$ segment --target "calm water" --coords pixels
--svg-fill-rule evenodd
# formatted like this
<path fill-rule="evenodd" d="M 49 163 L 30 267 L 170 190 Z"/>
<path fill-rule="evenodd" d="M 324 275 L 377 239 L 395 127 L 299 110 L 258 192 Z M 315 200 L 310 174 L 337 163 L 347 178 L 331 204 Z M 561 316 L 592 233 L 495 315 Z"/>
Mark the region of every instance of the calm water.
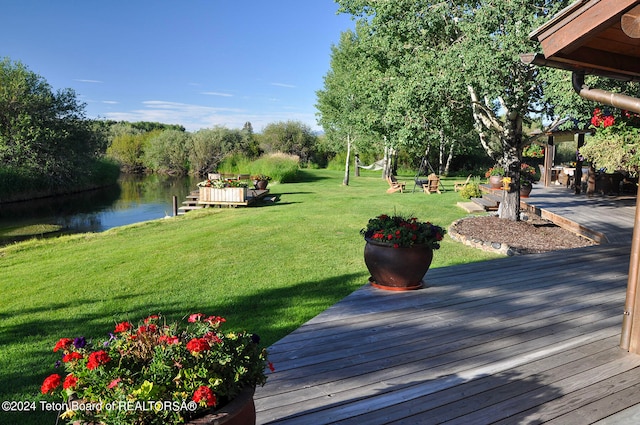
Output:
<path fill-rule="evenodd" d="M 73 195 L 0 205 L 0 229 L 19 227 L 36 224 L 48 224 L 59 225 L 63 227 L 62 233 L 99 232 L 115 227 L 164 217 L 173 213 L 172 196 L 178 196 L 178 207 L 190 191 L 195 190 L 198 180 L 191 177 L 176 177 L 152 175 L 146 176 L 123 175 L 117 185 L 107 188 Z"/>

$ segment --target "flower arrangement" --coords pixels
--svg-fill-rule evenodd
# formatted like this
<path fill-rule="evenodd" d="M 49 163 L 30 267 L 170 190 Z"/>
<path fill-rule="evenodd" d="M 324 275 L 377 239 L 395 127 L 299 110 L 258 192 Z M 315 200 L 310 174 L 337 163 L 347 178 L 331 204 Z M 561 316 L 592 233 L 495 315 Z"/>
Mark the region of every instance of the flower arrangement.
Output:
<path fill-rule="evenodd" d="M 594 134 L 587 138 L 585 145 L 579 149 L 578 154 L 596 164 L 598 168 L 611 172 L 622 170 L 634 173 L 640 171 L 640 115 L 626 111 L 620 111 L 616 116 L 611 111 L 595 108 L 591 120 L 591 128 L 595 130 Z"/>
<path fill-rule="evenodd" d="M 255 181 L 270 181 L 272 178 L 270 176 L 263 174 L 262 174 L 251 175 L 251 179 Z"/>
<path fill-rule="evenodd" d="M 521 163 L 520 176 L 520 187 L 532 187 L 533 182 L 536 180 L 536 171 L 534 167 L 525 163 Z"/>
<path fill-rule="evenodd" d="M 505 172 L 504 168 L 496 166 L 488 169 L 486 173 L 485 172 L 485 177 L 488 178 L 491 176 L 504 176 Z"/>
<path fill-rule="evenodd" d="M 532 144 L 523 148 L 522 156 L 525 157 L 537 158 L 541 158 L 544 157 L 544 148 L 541 146 L 537 144 Z"/>
<path fill-rule="evenodd" d="M 248 187 L 248 184 L 246 182 L 238 180 L 232 180 L 210 179 L 197 183 L 197 187 L 211 187 L 215 188 L 236 187 Z"/>
<path fill-rule="evenodd" d="M 221 328 L 225 318 L 197 313 L 189 316 L 187 324 L 179 323 L 166 324 L 160 315 L 149 316 L 136 326 L 127 321 L 118 323 L 108 339 L 94 342 L 83 337 L 60 339 L 52 350 L 63 354 L 57 366 L 64 364 L 65 374 L 54 373 L 45 379 L 40 390 L 44 394 L 61 395 L 68 409 L 60 416 L 71 422 L 121 424 L 177 424 L 201 415 L 212 408 L 223 405 L 238 395 L 243 388 L 263 385 L 266 381 L 265 369 L 267 364 L 272 371 L 273 367 L 267 360 L 266 350 L 259 348 L 259 337 L 243 332 L 223 332 Z"/>
<path fill-rule="evenodd" d="M 420 222 L 414 217 L 407 218 L 397 215 L 391 216 L 384 214 L 369 220 L 366 227 L 359 232 L 366 238 L 387 245 L 393 246 L 394 248 L 407 247 L 414 245 L 427 245 L 433 249 L 439 249 L 442 240 L 446 232 L 444 228 L 429 222 Z"/>

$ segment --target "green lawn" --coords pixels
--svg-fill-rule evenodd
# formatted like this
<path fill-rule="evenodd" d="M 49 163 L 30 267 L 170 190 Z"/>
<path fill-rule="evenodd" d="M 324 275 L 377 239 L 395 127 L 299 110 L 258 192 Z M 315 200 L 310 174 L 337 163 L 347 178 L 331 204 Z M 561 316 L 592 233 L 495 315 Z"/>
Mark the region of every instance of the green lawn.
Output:
<path fill-rule="evenodd" d="M 101 338 L 108 335 L 116 321 L 139 319 L 160 311 L 170 319 L 178 319 L 194 312 L 226 316 L 228 328 L 245 329 L 258 333 L 266 346 L 271 344 L 367 282 L 368 274 L 362 258 L 364 243 L 359 233 L 369 218 L 382 213 L 407 213 L 446 227 L 466 213 L 454 204 L 462 199 L 453 190 L 453 179 L 444 182 L 447 191 L 442 194 L 411 193 L 412 177 L 406 177 L 408 193 L 385 194 L 388 184 L 375 172 L 352 178 L 349 186 L 342 186 L 343 171 L 304 170 L 302 183 L 271 184 L 271 192 L 280 196 L 279 202 L 261 207 L 193 211 L 179 218 L 164 219 L 113 229 L 104 233 L 67 236 L 56 239 L 24 242 L 0 249 L 0 294 L 0 400 L 40 400 L 39 387 L 45 377 L 54 372 L 53 366 L 59 355 L 51 351 L 58 338 L 82 336 Z M 497 256 L 464 246 L 447 237 L 435 255 L 432 267 L 485 260 Z M 55 414 L 38 412 L 9 414 L 0 412 L 0 423 L 55 423 Z"/>

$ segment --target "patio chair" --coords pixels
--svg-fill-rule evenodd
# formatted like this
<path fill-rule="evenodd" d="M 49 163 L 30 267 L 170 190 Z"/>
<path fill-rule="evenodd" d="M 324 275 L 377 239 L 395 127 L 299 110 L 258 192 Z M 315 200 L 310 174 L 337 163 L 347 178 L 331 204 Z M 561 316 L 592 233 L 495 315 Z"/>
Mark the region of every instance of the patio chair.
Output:
<path fill-rule="evenodd" d="M 405 188 L 405 184 L 404 182 L 400 182 L 395 178 L 396 177 L 392 175 L 387 177 L 387 181 L 390 186 L 388 190 L 385 192 L 389 193 L 393 193 L 399 191 L 400 191 L 402 194 Z"/>
<path fill-rule="evenodd" d="M 423 188 L 424 192 L 428 194 L 435 193 L 441 194 L 440 187 L 440 178 L 436 175 L 433 172 L 432 174 L 428 176 L 427 183 L 423 184 Z"/>
<path fill-rule="evenodd" d="M 469 183 L 472 176 L 471 173 L 464 182 L 460 181 L 454 182 L 454 191 L 456 192 L 464 188 Z"/>

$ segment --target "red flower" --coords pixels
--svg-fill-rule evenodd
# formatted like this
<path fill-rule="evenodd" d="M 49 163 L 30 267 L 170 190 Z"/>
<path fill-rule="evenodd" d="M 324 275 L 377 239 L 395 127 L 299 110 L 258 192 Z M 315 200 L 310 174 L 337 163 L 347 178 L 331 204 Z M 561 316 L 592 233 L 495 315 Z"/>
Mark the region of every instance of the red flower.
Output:
<path fill-rule="evenodd" d="M 210 316 L 203 321 L 206 322 L 212 325 L 218 325 L 218 324 L 226 322 L 226 319 L 223 318 L 219 316 Z"/>
<path fill-rule="evenodd" d="M 131 329 L 132 329 L 133 326 L 128 322 L 121 322 L 116 325 L 114 332 L 117 333 L 121 332 L 125 332 Z"/>
<path fill-rule="evenodd" d="M 154 321 L 159 319 L 159 316 L 157 315 L 152 315 L 143 320 L 145 324 L 146 324 L 150 322 L 150 321 Z"/>
<path fill-rule="evenodd" d="M 46 394 L 52 392 L 56 389 L 55 388 L 59 386 L 61 382 L 61 376 L 57 374 L 52 374 L 45 379 L 41 387 L 41 390 L 42 394 Z"/>
<path fill-rule="evenodd" d="M 83 357 L 80 353 L 76 352 L 72 352 L 63 356 L 62 361 L 66 363 L 66 362 L 70 362 L 70 361 L 82 359 Z"/>
<path fill-rule="evenodd" d="M 268 362 L 268 366 L 271 372 L 275 372 L 275 368 L 272 362 Z"/>
<path fill-rule="evenodd" d="M 74 375 L 70 374 L 68 374 L 63 383 L 63 389 L 73 388 L 77 385 L 78 379 Z"/>
<path fill-rule="evenodd" d="M 158 338 L 159 342 L 163 342 L 169 345 L 176 344 L 180 343 L 179 342 L 179 338 L 176 336 L 171 336 L 163 335 Z"/>
<path fill-rule="evenodd" d="M 73 343 L 73 339 L 67 338 L 61 338 L 56 344 L 53 350 L 55 352 L 56 352 L 61 349 L 66 349 Z"/>
<path fill-rule="evenodd" d="M 204 314 L 200 313 L 194 313 L 196 314 L 191 314 L 188 319 L 188 322 L 192 323 L 200 321 L 201 318 L 204 317 Z"/>
<path fill-rule="evenodd" d="M 195 353 L 208 350 L 210 349 L 210 346 L 206 339 L 202 338 L 195 338 L 191 340 L 186 344 L 186 347 L 192 354 Z"/>
<path fill-rule="evenodd" d="M 201 386 L 196 389 L 192 398 L 197 403 L 205 402 L 207 407 L 215 406 L 217 402 L 216 398 L 212 391 L 209 387 L 205 386 Z"/>
<path fill-rule="evenodd" d="M 223 341 L 213 332 L 207 332 L 203 337 L 207 342 L 216 343 L 220 343 Z"/>
<path fill-rule="evenodd" d="M 615 118 L 611 115 L 605 117 L 602 123 L 604 128 L 608 127 L 614 124 L 615 122 Z"/>
<path fill-rule="evenodd" d="M 399 243 L 398 245 L 397 243 L 392 246 L 395 248 L 399 248 Z"/>
<path fill-rule="evenodd" d="M 150 325 L 145 325 L 141 326 L 137 329 L 137 333 L 139 334 L 148 332 L 152 332 L 152 333 L 157 331 L 157 325 L 153 324 L 148 324 Z"/>
<path fill-rule="evenodd" d="M 90 354 L 88 360 L 87 364 L 87 368 L 91 370 L 95 369 L 99 366 L 107 363 L 111 360 L 107 353 L 103 350 L 99 350 L 101 351 L 94 352 Z"/>

